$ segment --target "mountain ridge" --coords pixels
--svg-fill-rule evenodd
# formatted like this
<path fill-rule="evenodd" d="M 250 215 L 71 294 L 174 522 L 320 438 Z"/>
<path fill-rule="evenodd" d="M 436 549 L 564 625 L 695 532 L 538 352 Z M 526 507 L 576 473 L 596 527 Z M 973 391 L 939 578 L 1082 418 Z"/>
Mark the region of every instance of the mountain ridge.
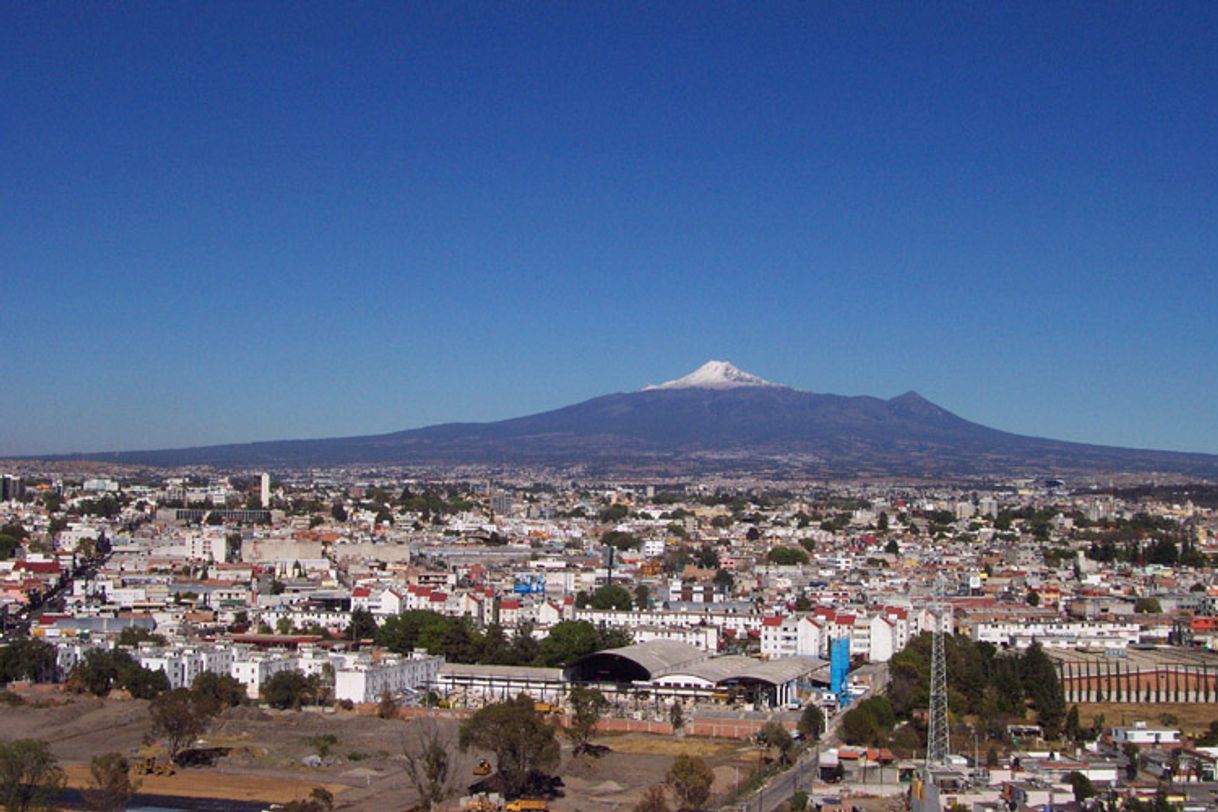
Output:
<path fill-rule="evenodd" d="M 1014 434 L 966 420 L 911 390 L 889 399 L 812 393 L 773 383 L 716 360 L 685 377 L 632 392 L 616 393 L 529 415 L 483 423 L 446 423 L 375 435 L 217 445 L 147 451 L 57 455 L 57 459 L 81 459 L 165 467 L 196 465 L 242 468 L 346 465 L 471 465 L 562 467 L 580 466 L 608 472 L 644 471 L 689 474 L 751 471 L 822 477 L 889 476 L 925 477 L 1003 475 L 1031 473 L 1169 473 L 1203 477 L 1218 477 L 1218 455 L 1109 447 Z"/>

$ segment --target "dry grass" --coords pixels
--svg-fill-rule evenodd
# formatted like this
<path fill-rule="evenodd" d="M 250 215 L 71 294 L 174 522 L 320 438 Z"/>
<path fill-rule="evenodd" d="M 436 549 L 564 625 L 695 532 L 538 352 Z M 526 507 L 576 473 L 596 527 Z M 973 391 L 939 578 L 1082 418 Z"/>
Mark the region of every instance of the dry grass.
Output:
<path fill-rule="evenodd" d="M 723 740 L 700 738 L 679 738 L 666 736 L 631 734 L 600 736 L 596 742 L 612 748 L 613 752 L 644 755 L 678 756 L 682 754 L 707 758 L 712 758 L 730 755 L 740 748 L 741 742 L 730 740 Z"/>
<path fill-rule="evenodd" d="M 1210 723 L 1218 720 L 1218 703 L 1142 703 L 1136 704 L 1088 703 L 1078 705 L 1081 722 L 1085 725 L 1091 724 L 1097 714 L 1103 714 L 1107 727 L 1130 725 L 1138 721 L 1145 721 L 1151 724 L 1162 724 L 1163 715 L 1173 716 L 1178 720 L 1172 726 L 1178 726 L 1186 733 L 1198 733 L 1206 731 Z"/>
<path fill-rule="evenodd" d="M 219 798 L 242 801 L 263 801 L 283 803 L 306 798 L 314 787 L 323 786 L 336 796 L 349 788 L 345 785 L 317 783 L 303 776 L 300 781 L 284 779 L 191 770 L 181 771 L 172 776 L 141 776 L 141 792 L 173 796 Z M 83 788 L 89 785 L 89 766 L 84 764 L 66 764 L 64 768 L 70 787 Z"/>

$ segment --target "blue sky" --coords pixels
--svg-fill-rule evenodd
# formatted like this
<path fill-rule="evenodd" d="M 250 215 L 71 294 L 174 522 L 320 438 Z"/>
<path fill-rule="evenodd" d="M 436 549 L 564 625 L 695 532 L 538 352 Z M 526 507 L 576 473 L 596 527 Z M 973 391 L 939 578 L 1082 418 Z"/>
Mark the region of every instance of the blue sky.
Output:
<path fill-rule="evenodd" d="M 1218 47 L 1218 5 L 1211 3 L 712 4 L 600 3 L 49 3 L 0 6 L 4 122 L 0 129 L 0 377 L 5 385 L 0 454 L 128 449 L 388 431 L 450 420 L 485 420 L 520 415 L 679 376 L 712 357 L 805 390 L 890 397 L 912 388 L 961 416 L 1007 430 L 1098 443 L 1218 452 Z"/>

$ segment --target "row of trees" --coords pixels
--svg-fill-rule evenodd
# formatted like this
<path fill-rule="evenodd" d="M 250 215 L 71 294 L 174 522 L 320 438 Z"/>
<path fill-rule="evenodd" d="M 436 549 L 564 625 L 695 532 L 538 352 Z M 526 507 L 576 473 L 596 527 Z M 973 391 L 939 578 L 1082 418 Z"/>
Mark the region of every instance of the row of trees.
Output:
<path fill-rule="evenodd" d="M 413 734 L 403 738 L 403 753 L 407 777 L 418 794 L 421 810 L 435 809 L 456 792 L 459 778 L 454 752 L 482 751 L 493 754 L 500 786 L 507 798 L 547 794 L 554 784 L 553 773 L 560 763 L 559 728 L 547 722 L 535 709 L 533 698 L 523 693 L 513 699 L 485 706 L 459 726 L 455 744 L 432 719 L 413 723 Z M 690 812 L 707 808 L 714 776 L 701 758 L 682 755 L 674 761 L 664 783 L 648 790 L 635 812 L 669 812 L 665 790 L 672 792 L 679 810 Z M 570 725 L 562 731 L 571 741 L 577 757 L 590 751 L 590 739 L 609 701 L 597 690 L 576 688 L 569 697 L 574 710 Z"/>
<path fill-rule="evenodd" d="M 974 715 L 991 735 L 1001 734 L 1008 722 L 1024 720 L 1029 707 L 1033 708 L 1047 739 L 1058 739 L 1066 716 L 1066 704 L 1056 668 L 1039 644 L 1033 644 L 1021 655 L 1001 653 L 991 644 L 974 642 L 963 636 L 949 635 L 944 638 L 948 681 L 948 706 L 953 716 Z M 915 712 L 928 707 L 932 638 L 929 632 L 916 638 L 890 661 L 890 683 L 885 695 L 870 698 L 848 711 L 842 719 L 842 737 L 849 744 L 896 744 L 901 749 L 912 749 L 924 746 L 924 731 L 914 725 L 901 729 L 906 739 L 916 734 L 917 740 L 893 742 L 890 737 L 898 720 L 913 720 Z"/>
<path fill-rule="evenodd" d="M 48 682 L 54 680 L 57 668 L 55 647 L 45 642 L 32 638 L 18 638 L 0 649 L 0 684 L 26 680 L 36 682 Z"/>
<path fill-rule="evenodd" d="M 170 688 L 166 674 L 161 670 L 153 671 L 141 666 L 129 653 L 121 648 L 110 650 L 91 649 L 72 670 L 67 681 L 69 689 L 104 697 L 116 688 L 125 690 L 135 698 L 152 699 Z"/>
<path fill-rule="evenodd" d="M 244 702 L 246 695 L 244 687 L 232 677 L 205 672 L 195 679 L 191 687 L 165 691 L 153 698 L 149 705 L 151 721 L 149 735 L 163 741 L 171 759 L 175 760 L 182 751 L 207 730 L 211 720 L 225 709 Z M 46 742 L 34 739 L 22 739 L 9 742 L 0 742 L 0 805 L 9 812 L 19 812 L 55 808 L 55 801 L 65 786 L 65 774 Z M 96 756 L 91 760 L 89 783 L 81 792 L 86 807 L 97 812 L 118 812 L 125 809 L 140 784 L 131 778 L 131 765 L 121 753 L 111 752 Z M 306 801 L 315 805 L 297 807 L 295 812 L 328 812 L 333 800 L 315 796 Z"/>
<path fill-rule="evenodd" d="M 0 742 L 0 804 L 9 812 L 25 812 L 56 808 L 55 801 L 66 785 L 66 776 L 45 740 L 21 739 L 10 742 Z M 125 809 L 140 785 L 130 777 L 130 763 L 121 753 L 111 752 L 94 757 L 91 762 L 89 781 L 81 793 L 86 807 L 95 812 L 119 812 Z"/>
<path fill-rule="evenodd" d="M 586 621 L 564 621 L 555 625 L 548 636 L 539 641 L 533 637 L 531 624 L 520 623 L 510 638 L 498 624 L 492 624 L 480 631 L 466 618 L 456 618 L 425 610 L 413 610 L 388 618 L 373 634 L 376 643 L 394 652 L 406 653 L 419 647 L 433 654 L 443 654 L 448 662 L 516 665 L 563 666 L 584 655 L 600 650 L 628 645 L 633 641 L 628 630 L 607 628 L 601 630 Z"/>
<path fill-rule="evenodd" d="M 552 774 L 561 761 L 556 729 L 537 712 L 532 697 L 522 694 L 514 699 L 485 706 L 462 724 L 458 732 L 458 748 L 464 752 L 473 749 L 491 752 L 495 757 L 497 771 L 508 797 L 545 793 L 552 784 Z M 407 771 L 425 810 L 438 805 L 451 793 L 449 754 L 451 749 L 432 727 L 405 746 Z M 637 812 L 667 812 L 666 788 L 675 797 L 678 809 L 687 812 L 706 809 L 715 776 L 701 758 L 682 755 L 677 757 L 667 774 L 665 784 L 650 788 L 637 808 Z M 571 740 L 576 756 L 588 752 L 598 721 L 610 703 L 595 689 L 575 688 L 569 696 L 573 711 L 569 726 L 562 731 Z M 766 728 L 771 744 L 786 755 L 790 752 L 791 737 L 784 728 L 776 724 Z"/>

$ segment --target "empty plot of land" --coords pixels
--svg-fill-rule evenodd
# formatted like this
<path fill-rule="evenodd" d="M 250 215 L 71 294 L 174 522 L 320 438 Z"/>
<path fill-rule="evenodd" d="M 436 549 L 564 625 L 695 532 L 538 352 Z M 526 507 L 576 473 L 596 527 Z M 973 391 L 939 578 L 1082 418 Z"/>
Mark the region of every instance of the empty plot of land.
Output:
<path fill-rule="evenodd" d="M 446 739 L 453 757 L 458 794 L 478 780 L 472 770 L 480 758 L 494 758 L 487 752 L 460 753 L 457 747 L 457 720 L 387 720 L 351 713 L 280 712 L 251 707 L 232 708 L 213 722 L 202 743 L 228 751 L 211 767 L 179 769 L 174 776 L 144 776 L 142 791 L 147 795 L 277 802 L 306 797 L 313 787 L 326 786 L 335 796 L 338 810 L 376 810 L 410 807 L 418 799 L 406 776 L 402 745 L 430 725 Z M 561 795 L 550 804 L 555 812 L 633 807 L 648 787 L 662 783 L 675 757 L 684 754 L 702 757 L 716 771 L 715 797 L 731 793 L 736 780 L 745 781 L 758 762 L 758 749 L 738 740 L 614 733 L 595 739 L 606 751 L 573 757 L 565 742 L 559 774 L 565 783 Z M 69 774 L 71 785 L 80 789 L 87 781 L 88 761 L 96 755 L 114 750 L 134 759 L 141 751 L 150 725 L 147 702 L 115 699 L 102 700 L 63 695 L 61 705 L 0 707 L 0 739 L 37 738 L 47 740 Z"/>

